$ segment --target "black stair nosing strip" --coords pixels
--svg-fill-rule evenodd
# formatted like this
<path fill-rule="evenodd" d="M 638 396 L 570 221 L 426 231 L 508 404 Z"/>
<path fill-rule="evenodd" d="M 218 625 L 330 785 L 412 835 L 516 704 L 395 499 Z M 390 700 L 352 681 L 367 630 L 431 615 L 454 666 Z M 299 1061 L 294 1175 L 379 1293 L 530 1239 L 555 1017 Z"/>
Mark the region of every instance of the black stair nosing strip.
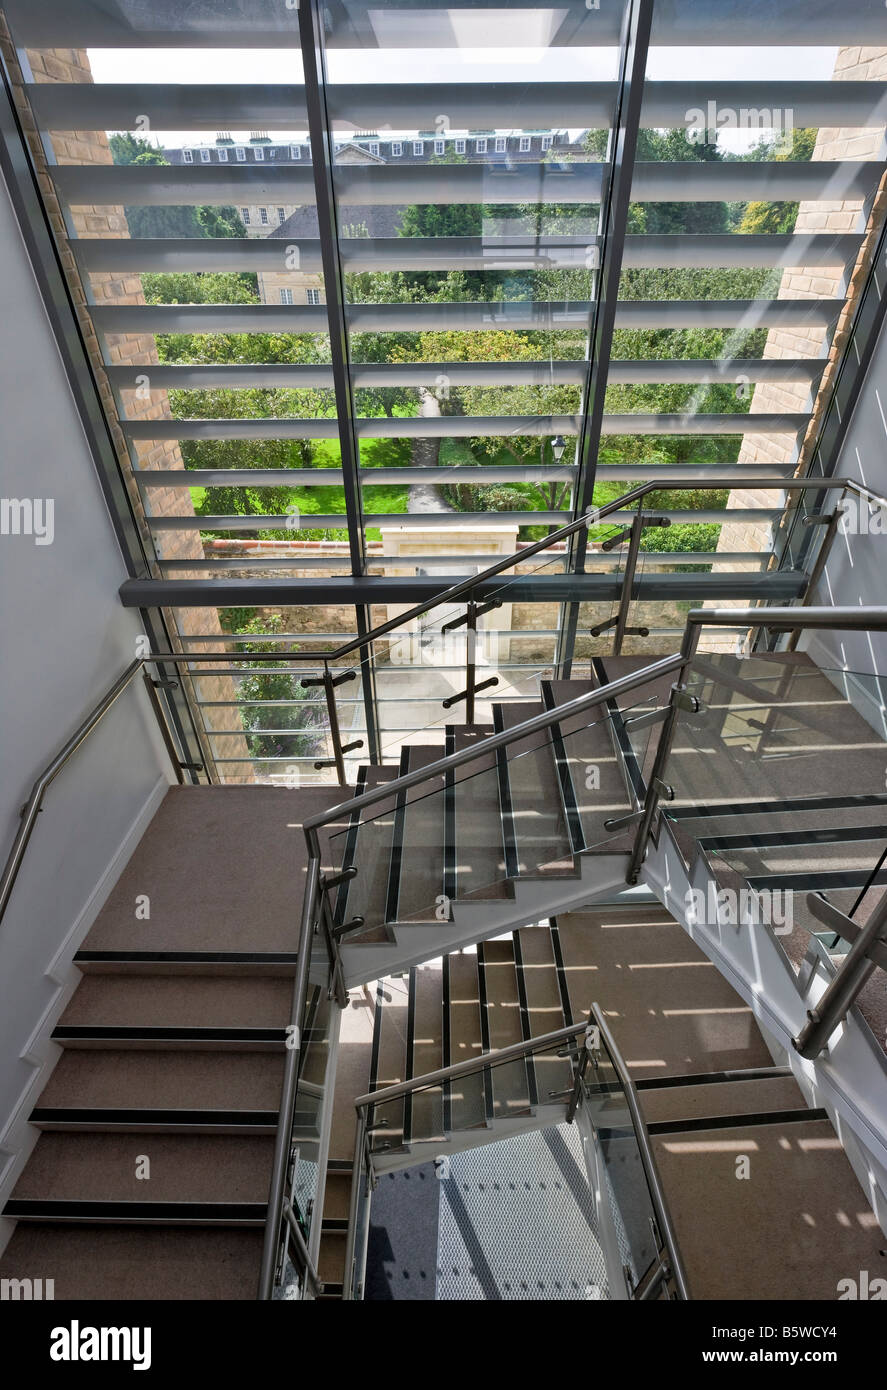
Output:
<path fill-rule="evenodd" d="M 384 1000 L 383 979 L 378 979 L 376 989 L 376 1003 L 374 1015 L 370 1062 L 367 1090 L 369 1094 L 378 1089 L 378 1077 L 381 1042 L 382 1014 L 384 1007 Z M 376 1106 L 371 1104 L 367 1108 L 366 1113 L 367 1129 L 371 1129 L 373 1125 Z"/>
<path fill-rule="evenodd" d="M 755 892 L 778 889 L 802 893 L 861 887 L 870 877 L 870 866 L 856 869 L 836 870 L 818 870 L 749 875 L 734 869 L 744 877 Z M 874 884 L 887 884 L 887 867 L 876 876 Z"/>
<path fill-rule="evenodd" d="M 342 1218 L 338 1217 L 335 1218 L 323 1216 L 321 1222 L 321 1230 L 322 1234 L 335 1234 L 347 1232 L 349 1225 L 349 1221 L 347 1217 Z"/>
<path fill-rule="evenodd" d="M 576 854 L 585 849 L 585 837 L 563 733 L 559 722 L 551 725 L 550 732 L 557 781 L 561 797 L 561 806 L 572 854 Z M 543 706 L 549 713 L 557 707 L 553 692 L 551 680 L 541 680 L 540 685 Z"/>
<path fill-rule="evenodd" d="M 89 1123 L 124 1126 L 167 1124 L 185 1127 L 227 1125 L 234 1127 L 261 1126 L 276 1129 L 279 1117 L 278 1110 L 247 1110 L 140 1107 L 58 1107 L 37 1106 L 30 1112 L 29 1121 L 37 1126 L 48 1124 L 80 1125 Z M 306 1127 L 309 1117 L 303 1113 L 301 1125 L 296 1112 L 297 1128 Z M 317 1117 L 309 1116 L 312 1121 Z"/>
<path fill-rule="evenodd" d="M 520 930 L 512 933 L 512 946 L 522 1037 L 524 1042 L 532 1042 L 532 1034 L 530 1022 L 530 1016 L 520 939 Z M 528 1053 L 525 1059 L 530 1106 L 536 1106 L 538 1102 L 538 1089 L 535 1062 L 533 1055 Z"/>
<path fill-rule="evenodd" d="M 872 806 L 887 806 L 887 794 L 872 793 L 831 796 L 820 796 L 782 799 L 777 801 L 735 802 L 711 805 L 669 806 L 666 813 L 669 819 L 679 820 L 716 818 L 738 815 L 767 815 L 791 812 L 799 812 L 862 808 Z"/>
<path fill-rule="evenodd" d="M 200 965 L 207 964 L 257 965 L 278 964 L 297 965 L 298 954 L 289 952 L 243 952 L 227 951 L 223 952 L 165 951 L 124 951 L 116 950 L 96 951 L 80 950 L 73 957 L 74 964 L 85 963 L 108 963 L 185 964 L 192 963 Z"/>
<path fill-rule="evenodd" d="M 689 1073 L 684 1075 L 644 1078 L 635 1081 L 636 1090 L 654 1090 L 713 1084 L 727 1083 L 790 1077 L 794 1075 L 790 1067 L 774 1066 L 770 1067 L 724 1070 L 708 1073 Z"/>
<path fill-rule="evenodd" d="M 621 764 L 637 803 L 643 806 L 647 792 L 647 785 L 638 759 L 617 700 L 611 698 L 604 703 L 610 717 L 609 724 L 617 750 L 621 755 Z M 590 657 L 590 667 L 601 687 L 608 684 L 609 680 L 603 658 L 599 657 Z"/>
<path fill-rule="evenodd" d="M 57 1042 L 93 1039 L 100 1041 L 177 1041 L 264 1042 L 276 1044 L 285 1044 L 287 1036 L 286 1027 L 206 1027 L 91 1025 L 58 1025 L 51 1034 L 52 1039 Z M 311 1041 L 306 1030 L 305 1041 Z"/>
<path fill-rule="evenodd" d="M 160 1222 L 164 1224 L 241 1224 L 264 1225 L 267 1215 L 267 1202 L 231 1202 L 118 1200 L 10 1198 L 3 1208 L 3 1216 L 18 1220 L 125 1223 L 130 1222 Z"/>
<path fill-rule="evenodd" d="M 353 1161 L 350 1159 L 329 1159 L 327 1163 L 327 1169 L 331 1172 L 338 1174 L 351 1176 L 353 1173 Z"/>
<path fill-rule="evenodd" d="M 410 1081 L 415 1074 L 414 1057 L 415 1041 L 418 971 L 416 966 L 410 966 L 408 977 L 407 1018 L 405 1045 L 405 1080 Z M 407 1092 L 403 1099 L 402 1141 L 405 1146 L 411 1142 L 412 1136 L 413 1096 L 412 1092 Z"/>
<path fill-rule="evenodd" d="M 332 1282 L 323 1280 L 323 1292 L 318 1296 L 322 1299 L 339 1299 L 343 1298 L 344 1292 L 344 1283 L 340 1281 L 336 1282 Z"/>
<path fill-rule="evenodd" d="M 396 922 L 398 918 L 403 851 L 403 846 L 407 799 L 407 790 L 401 790 L 396 796 L 393 824 L 384 920 L 385 924 Z M 401 749 L 398 777 L 405 776 L 409 770 L 410 750 L 409 745 L 404 745 Z"/>
<path fill-rule="evenodd" d="M 832 827 L 822 827 L 785 831 L 773 831 L 759 830 L 755 832 L 708 836 L 703 834 L 696 837 L 703 848 L 715 852 L 728 852 L 732 850 L 773 848 L 862 841 L 879 841 L 887 837 L 887 826 L 882 824 L 840 828 Z"/>
<path fill-rule="evenodd" d="M 571 1026 L 575 1020 L 573 1014 L 569 991 L 568 977 L 559 934 L 559 929 L 556 916 L 549 919 L 552 947 L 564 1021 L 564 1026 Z"/>
<path fill-rule="evenodd" d="M 507 748 L 503 747 L 496 751 L 496 767 L 500 825 L 506 878 L 513 879 L 519 877 L 520 867 L 516 833 L 514 811 L 511 793 Z M 493 724 L 495 733 L 503 733 L 505 728 L 504 716 L 501 704 L 495 704 L 493 708 Z"/>
<path fill-rule="evenodd" d="M 829 1119 L 827 1110 L 819 1108 L 799 1108 L 764 1112 L 751 1112 L 739 1115 L 703 1116 L 668 1121 L 648 1122 L 645 1127 L 652 1137 L 679 1133 L 732 1128 L 745 1128 L 821 1121 Z"/>
<path fill-rule="evenodd" d="M 487 1054 L 491 1051 L 486 976 L 485 943 L 480 941 L 477 946 L 476 963 L 478 978 L 478 990 L 482 1051 Z M 495 1111 L 491 1070 L 487 1065 L 482 1069 L 485 1115 L 487 1125 L 493 1122 Z"/>
<path fill-rule="evenodd" d="M 452 1030 L 450 1013 L 452 1001 L 450 954 L 445 954 L 443 958 L 441 986 L 442 998 L 441 1032 L 442 1040 L 442 1066 L 447 1069 L 452 1063 Z M 452 1129 L 452 1081 L 446 1081 L 442 1089 L 442 1108 L 443 1128 L 445 1133 L 450 1133 Z"/>
<path fill-rule="evenodd" d="M 360 808 L 352 811 L 346 835 L 340 872 L 355 866 L 359 832 L 362 816 Z M 338 887 L 333 914 L 334 925 L 341 925 L 346 921 L 347 901 L 351 881 L 347 879 Z M 354 796 L 358 797 L 365 793 L 368 769 L 366 765 L 361 765 L 358 770 Z"/>

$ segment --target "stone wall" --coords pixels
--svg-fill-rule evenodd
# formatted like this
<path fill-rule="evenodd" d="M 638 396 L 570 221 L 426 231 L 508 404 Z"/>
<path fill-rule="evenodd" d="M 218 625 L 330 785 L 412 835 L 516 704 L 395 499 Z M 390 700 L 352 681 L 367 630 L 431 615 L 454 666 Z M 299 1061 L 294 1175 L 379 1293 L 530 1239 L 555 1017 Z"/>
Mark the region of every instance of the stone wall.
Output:
<path fill-rule="evenodd" d="M 806 471 L 835 370 L 843 349 L 856 297 L 865 280 L 875 239 L 886 210 L 883 183 L 869 221 L 869 232 L 851 274 L 846 299 L 830 345 L 822 329 L 774 329 L 769 332 L 763 356 L 769 359 L 827 356 L 827 365 L 815 400 L 809 428 L 799 447 L 794 436 L 783 434 L 746 434 L 737 461 L 767 472 L 771 467 L 795 463 L 798 474 Z M 801 202 L 796 223 L 796 232 L 848 233 L 865 231 L 865 208 L 860 200 L 842 198 L 839 174 L 831 199 Z M 823 128 L 819 130 L 812 159 L 830 161 L 884 159 L 884 128 Z M 784 270 L 777 299 L 837 298 L 845 292 L 845 273 L 826 269 L 797 267 Z M 838 53 L 832 80 L 882 81 L 887 79 L 887 49 L 843 48 Z M 804 412 L 811 407 L 809 386 L 803 383 L 760 383 L 755 388 L 750 412 Z M 718 551 L 769 553 L 773 544 L 773 528 L 766 523 L 736 522 L 722 526 Z M 728 499 L 728 509 L 782 507 L 787 493 L 735 488 Z M 733 647 L 734 642 L 712 632 L 704 636 L 705 646 Z M 741 565 L 726 561 L 712 567 L 716 570 L 758 569 L 754 564 Z M 717 602 L 720 607 L 743 607 L 742 602 Z"/>

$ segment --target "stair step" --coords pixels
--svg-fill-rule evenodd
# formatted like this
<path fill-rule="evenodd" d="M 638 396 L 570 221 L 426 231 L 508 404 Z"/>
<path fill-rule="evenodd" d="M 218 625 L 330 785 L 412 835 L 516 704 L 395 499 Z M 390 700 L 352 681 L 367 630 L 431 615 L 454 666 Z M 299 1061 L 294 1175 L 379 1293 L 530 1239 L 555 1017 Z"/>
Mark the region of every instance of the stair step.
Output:
<path fill-rule="evenodd" d="M 373 1091 L 403 1082 L 406 1078 L 406 1063 L 409 999 L 409 984 L 403 977 L 384 977 L 377 985 L 373 1048 L 374 1062 L 368 1090 Z M 375 1108 L 372 1117 L 373 1125 L 379 1130 L 370 1139 L 371 1147 L 400 1146 L 403 1136 L 403 1099 L 395 1099 Z"/>
<path fill-rule="evenodd" d="M 410 969 L 410 1005 L 412 1017 L 409 1033 L 409 1075 L 413 1078 L 443 1067 L 442 1030 L 442 962 L 436 961 Z M 419 1140 L 443 1133 L 443 1094 L 441 1086 L 414 1093 L 409 1102 L 409 1138 Z"/>
<path fill-rule="evenodd" d="M 184 1201 L 146 1201 L 10 1199 L 2 1212 L 7 1218 L 28 1222 L 51 1222 L 137 1224 L 149 1223 L 177 1226 L 205 1225 L 212 1226 L 264 1226 L 267 1213 L 267 1202 L 241 1203 L 226 1201 L 207 1203 Z"/>
<path fill-rule="evenodd" d="M 391 941 L 392 933 L 384 927 L 386 913 L 395 816 L 395 802 L 393 798 L 369 808 L 365 813 L 355 812 L 353 824 L 347 837 L 339 836 L 331 854 L 334 862 L 346 867 L 357 866 L 357 876 L 343 887 L 335 902 L 335 919 L 339 925 L 360 916 L 367 924 L 367 929 L 348 938 L 351 944 L 368 944 Z M 400 769 L 392 766 L 360 768 L 357 793 L 373 790 L 399 776 Z"/>
<path fill-rule="evenodd" d="M 483 1050 L 477 956 L 473 950 L 448 955 L 446 963 L 449 1030 L 449 1054 L 445 1064 L 452 1065 L 478 1057 Z M 447 1088 L 447 1101 L 451 1128 L 455 1130 L 472 1129 L 487 1123 L 483 1075 L 476 1073 L 452 1081 Z"/>
<path fill-rule="evenodd" d="M 566 1022 L 559 987 L 551 932 L 548 927 L 527 927 L 514 934 L 515 957 L 526 1006 L 526 1036 L 534 1038 L 564 1027 Z M 535 1055 L 532 1062 L 538 1100 L 548 1104 L 551 1092 L 559 1093 L 571 1086 L 573 1081 L 572 1065 L 568 1059 L 560 1058 L 553 1052 Z"/>
<path fill-rule="evenodd" d="M 713 1083 L 699 1083 L 639 1091 L 641 1107 L 648 1123 L 694 1122 L 705 1118 L 731 1115 L 746 1116 L 772 1111 L 777 1112 L 800 1108 L 805 1105 L 803 1094 L 792 1076 L 772 1076 L 774 1077 Z"/>
<path fill-rule="evenodd" d="M 38 1101 L 39 1110 L 65 1108 L 138 1111 L 159 1110 L 233 1112 L 278 1112 L 284 1062 L 283 1049 L 275 1056 L 252 1052 L 181 1051 L 174 1053 L 107 1049 L 103 1050 L 65 1050 Z"/>
<path fill-rule="evenodd" d="M 600 1004 L 610 1022 L 617 1042 L 634 1079 L 772 1065 L 772 1059 L 749 1008 L 678 923 L 659 907 L 619 907 L 558 915 L 558 934 L 567 977 L 573 1017 L 586 1017 L 593 1002 Z"/>
<path fill-rule="evenodd" d="M 290 1019 L 292 1004 L 292 980 L 282 977 L 243 978 L 226 975 L 199 976 L 190 974 L 178 979 L 175 975 L 119 975 L 99 974 L 84 977 L 60 1019 L 55 1039 L 72 1030 L 107 1032 L 124 1029 L 128 1032 L 166 1030 L 181 1034 L 183 1029 L 213 1031 L 229 1035 L 263 1031 L 272 1033 L 276 1044 Z"/>
<path fill-rule="evenodd" d="M 633 833 L 612 833 L 605 828 L 604 821 L 628 814 L 633 808 L 626 786 L 621 755 L 617 753 L 614 736 L 606 706 L 601 705 L 577 715 L 563 717 L 556 726 L 560 736 L 560 748 L 567 770 L 567 796 L 573 801 L 584 848 L 606 847 L 616 853 L 629 847 L 633 841 Z M 593 681 L 556 680 L 543 683 L 544 702 L 551 709 L 592 691 L 596 685 Z"/>
<path fill-rule="evenodd" d="M 341 787 L 305 788 L 241 787 L 231 786 L 171 787 L 83 943 L 86 952 L 241 952 L 246 940 L 252 952 L 292 953 L 297 947 L 298 925 L 293 909 L 307 865 L 307 847 L 300 820 L 333 807 L 342 799 Z M 150 915 L 146 920 L 135 914 L 147 892 Z M 261 845 L 260 856 L 249 849 Z"/>
<path fill-rule="evenodd" d="M 485 1050 L 494 1051 L 524 1041 L 512 943 L 510 939 L 483 942 L 478 945 L 478 961 L 482 991 L 481 997 L 485 1022 Z M 487 1085 L 492 1088 L 493 1118 L 506 1118 L 513 1113 L 527 1110 L 531 1103 L 527 1063 L 523 1058 L 489 1069 Z"/>
<path fill-rule="evenodd" d="M 448 789 L 453 811 L 451 827 L 453 875 L 453 897 L 462 898 L 488 891 L 499 896 L 507 874 L 503 854 L 503 839 L 499 781 L 496 754 L 486 754 L 453 771 Z M 447 729 L 447 751 L 452 754 L 476 746 L 493 733 L 493 726 L 452 726 Z"/>
<path fill-rule="evenodd" d="M 393 846 L 391 886 L 387 910 L 387 921 L 437 921 L 434 910 L 443 891 L 444 867 L 444 834 L 445 814 L 443 777 L 437 777 L 403 793 L 403 813 L 395 827 Z M 403 767 L 410 771 L 425 767 L 445 757 L 444 745 L 406 745 Z M 398 840 L 398 827 L 402 831 Z"/>
<path fill-rule="evenodd" d="M 127 1133 L 42 1133 L 11 1195 L 14 1202 L 103 1202 L 112 1205 L 125 1203 L 148 1207 L 156 1203 L 186 1203 L 209 1206 L 227 1203 L 264 1205 L 267 1200 L 273 1154 L 273 1138 L 261 1136 L 216 1136 L 188 1134 L 154 1134 L 146 1144 Z"/>
<path fill-rule="evenodd" d="M 884 1236 L 829 1122 L 821 1119 L 803 1123 L 742 1125 L 654 1137 L 652 1143 L 693 1296 L 709 1299 L 793 1299 L 834 1300 L 840 1296 L 839 1278 L 858 1278 L 859 1270 L 868 1270 L 870 1279 L 887 1277 Z M 748 1181 L 738 1180 L 740 1158 L 748 1160 Z"/>
<path fill-rule="evenodd" d="M 129 1224 L 101 1226 L 20 1222 L 0 1260 L 0 1278 L 33 1277 L 35 1271 L 51 1271 L 55 1300 L 111 1300 L 116 1304 L 131 1300 L 254 1300 L 256 1296 L 264 1232 L 250 1228 L 203 1228 L 135 1227 Z"/>
<path fill-rule="evenodd" d="M 81 950 L 74 957 L 74 962 L 84 975 L 112 974 L 117 975 L 131 974 L 137 976 L 181 975 L 222 976 L 234 975 L 252 979 L 268 976 L 292 977 L 296 974 L 298 955 L 292 952 L 263 952 L 123 951 L 117 950 L 103 951 Z"/>
<path fill-rule="evenodd" d="M 568 871 L 572 871 L 572 850 L 563 808 L 555 758 L 555 747 L 550 730 L 515 741 L 500 753 L 499 763 L 508 804 L 505 820 L 506 829 L 510 830 L 514 856 L 513 870 L 519 874 L 544 872 L 544 866 L 566 861 Z M 509 729 L 544 711 L 543 702 L 494 705 L 494 719 L 497 732 Z"/>

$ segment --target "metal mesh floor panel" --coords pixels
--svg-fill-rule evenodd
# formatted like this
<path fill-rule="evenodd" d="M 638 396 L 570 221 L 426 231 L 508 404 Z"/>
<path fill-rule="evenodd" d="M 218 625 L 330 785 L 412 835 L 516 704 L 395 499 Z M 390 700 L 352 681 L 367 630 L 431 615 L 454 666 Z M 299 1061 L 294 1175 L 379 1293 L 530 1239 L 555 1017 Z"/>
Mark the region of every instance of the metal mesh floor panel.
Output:
<path fill-rule="evenodd" d="M 597 1236 L 594 1208 L 579 1136 L 574 1126 L 565 1124 L 450 1156 L 449 1175 L 441 1179 L 436 1299 L 441 1300 L 580 1300 L 608 1298 L 606 1268 Z"/>

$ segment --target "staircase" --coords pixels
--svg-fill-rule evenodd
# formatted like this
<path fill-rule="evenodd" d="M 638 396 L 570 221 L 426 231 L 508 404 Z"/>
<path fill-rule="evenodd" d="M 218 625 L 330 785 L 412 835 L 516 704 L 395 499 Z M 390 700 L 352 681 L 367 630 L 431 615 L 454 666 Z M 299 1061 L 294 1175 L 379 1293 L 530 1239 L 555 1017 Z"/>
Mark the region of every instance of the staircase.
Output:
<path fill-rule="evenodd" d="M 372 791 L 465 748 L 480 756 L 339 818 L 340 788 L 173 787 L 74 959 L 83 977 L 53 1029 L 59 1060 L 29 1112 L 38 1139 L 3 1208 L 16 1227 L 0 1265 L 3 1278 L 44 1270 L 61 1298 L 255 1297 L 296 967 L 299 913 L 307 862 L 302 822 L 323 814 L 322 857 L 332 875 L 350 869 L 330 900 L 350 1000 L 341 1013 L 328 998 L 325 952 L 312 956 L 292 1154 L 295 1216 L 315 1255 L 326 1298 L 342 1294 L 354 1155 L 354 1097 L 548 1034 L 602 1006 L 637 1088 L 695 1297 L 834 1298 L 838 1279 L 881 1270 L 883 1236 L 823 1105 L 799 1085 L 745 997 L 669 911 L 647 899 L 607 906 L 623 891 L 634 829 L 606 825 L 637 813 L 653 758 L 650 714 L 665 705 L 673 676 L 653 679 L 630 693 L 487 752 L 483 742 L 646 664 L 646 657 L 595 660 L 590 681 L 541 680 L 536 704 L 491 703 L 488 724 L 445 727 L 441 743 L 403 745 L 398 766 L 359 768 L 356 792 Z M 698 666 L 703 711 L 679 720 L 672 774 L 675 793 L 650 863 L 673 841 L 693 882 L 817 885 L 876 903 L 882 878 L 870 871 L 886 837 L 881 740 L 806 656 L 706 659 Z M 390 1173 L 564 1123 L 574 1064 L 561 1048 L 494 1067 L 375 1106 L 369 1142 L 375 1174 Z M 801 980 L 815 923 L 799 918 L 788 935 L 770 934 L 793 979 Z M 595 1124 L 603 1158 L 622 1154 L 626 1122 L 602 1092 Z M 644 868 L 648 883 L 668 902 L 660 877 Z M 735 1159 L 750 1158 L 751 1175 L 739 1178 Z M 646 1267 L 638 1254 L 633 1278 L 640 1289 Z M 882 1002 L 883 982 L 867 987 Z"/>

